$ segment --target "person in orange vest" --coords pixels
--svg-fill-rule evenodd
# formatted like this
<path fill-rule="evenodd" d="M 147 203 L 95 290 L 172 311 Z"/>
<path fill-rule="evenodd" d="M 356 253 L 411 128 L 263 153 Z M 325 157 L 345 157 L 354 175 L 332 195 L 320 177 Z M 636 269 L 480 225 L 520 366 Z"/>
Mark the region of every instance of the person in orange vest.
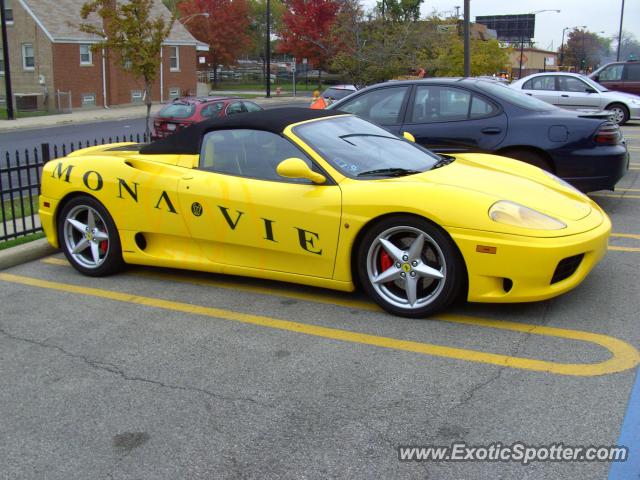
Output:
<path fill-rule="evenodd" d="M 322 109 L 326 108 L 327 104 L 325 100 L 320 96 L 320 92 L 316 89 L 313 93 L 313 99 L 310 108 L 313 109 Z"/>

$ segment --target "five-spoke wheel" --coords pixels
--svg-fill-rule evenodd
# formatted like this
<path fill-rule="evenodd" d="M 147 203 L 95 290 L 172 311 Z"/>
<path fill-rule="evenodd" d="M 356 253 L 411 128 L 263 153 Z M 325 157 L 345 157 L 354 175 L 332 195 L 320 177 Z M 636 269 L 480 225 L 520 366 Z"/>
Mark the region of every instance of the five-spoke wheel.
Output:
<path fill-rule="evenodd" d="M 423 317 L 446 307 L 453 301 L 460 290 L 462 283 L 463 272 L 459 253 L 446 233 L 433 224 L 419 217 L 391 217 L 379 223 L 367 232 L 360 246 L 358 261 L 358 270 L 362 286 L 377 303 L 391 313 L 412 317 Z"/>
<path fill-rule="evenodd" d="M 91 197 L 80 196 L 73 199 L 65 205 L 58 219 L 58 236 L 60 244 L 67 258 L 76 269 L 85 274 L 93 276 L 101 276 L 113 273 L 123 266 L 119 236 L 112 219 L 102 205 Z"/>

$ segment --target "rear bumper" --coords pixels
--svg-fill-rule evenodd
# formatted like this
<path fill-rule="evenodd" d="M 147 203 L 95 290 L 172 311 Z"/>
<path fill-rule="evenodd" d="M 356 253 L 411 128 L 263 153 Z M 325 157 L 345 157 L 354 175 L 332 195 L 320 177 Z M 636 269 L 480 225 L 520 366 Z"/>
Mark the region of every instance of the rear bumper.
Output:
<path fill-rule="evenodd" d="M 580 234 L 554 238 L 536 238 L 472 231 L 461 229 L 450 229 L 449 232 L 460 250 L 466 262 L 469 282 L 468 300 L 472 302 L 491 302 L 504 303 L 537 301 L 551 298 L 571 290 L 581 283 L 596 264 L 606 253 L 611 224 L 607 216 L 603 213 L 603 221 L 597 228 Z M 566 277 L 562 275 L 558 281 L 558 271 L 562 271 L 567 259 L 583 255 Z M 476 251 L 477 245 L 487 245 L 496 247 L 496 254 L 480 253 Z"/>
<path fill-rule="evenodd" d="M 556 168 L 556 174 L 583 192 L 588 192 L 600 190 L 613 190 L 617 182 L 629 171 L 629 154 L 625 144 L 610 146 L 605 146 L 588 149 L 572 151 L 568 154 L 558 154 L 554 161 Z"/>

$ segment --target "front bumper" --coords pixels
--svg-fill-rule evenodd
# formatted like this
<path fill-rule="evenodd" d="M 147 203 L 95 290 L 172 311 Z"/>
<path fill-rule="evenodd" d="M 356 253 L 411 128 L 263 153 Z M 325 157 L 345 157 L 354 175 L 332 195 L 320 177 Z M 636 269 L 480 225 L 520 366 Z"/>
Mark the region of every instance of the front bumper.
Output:
<path fill-rule="evenodd" d="M 448 230 L 463 255 L 467 268 L 469 283 L 468 300 L 472 302 L 490 302 L 503 303 L 537 301 L 554 297 L 570 290 L 579 285 L 606 252 L 611 223 L 607 216 L 603 213 L 603 221 L 599 226 L 587 232 L 563 237 L 549 238 L 526 237 L 453 228 Z M 566 278 L 556 281 L 558 265 L 565 260 L 560 269 L 566 264 L 566 260 L 583 254 L 576 269 Z M 477 252 L 479 245 L 496 247 L 496 254 Z"/>
<path fill-rule="evenodd" d="M 630 106 L 629 111 L 630 115 L 630 119 L 640 119 L 640 106 Z"/>

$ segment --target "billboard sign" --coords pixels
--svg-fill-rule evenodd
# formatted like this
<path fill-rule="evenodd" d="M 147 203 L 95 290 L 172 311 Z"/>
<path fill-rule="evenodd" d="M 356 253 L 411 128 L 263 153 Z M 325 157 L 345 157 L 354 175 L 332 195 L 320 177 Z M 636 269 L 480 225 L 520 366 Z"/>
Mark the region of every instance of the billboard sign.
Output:
<path fill-rule="evenodd" d="M 534 36 L 535 26 L 535 14 L 522 14 L 520 15 L 509 15 L 477 16 L 475 19 L 476 23 L 482 24 L 497 32 L 497 37 L 499 41 L 512 43 L 524 41 L 529 43 Z"/>

